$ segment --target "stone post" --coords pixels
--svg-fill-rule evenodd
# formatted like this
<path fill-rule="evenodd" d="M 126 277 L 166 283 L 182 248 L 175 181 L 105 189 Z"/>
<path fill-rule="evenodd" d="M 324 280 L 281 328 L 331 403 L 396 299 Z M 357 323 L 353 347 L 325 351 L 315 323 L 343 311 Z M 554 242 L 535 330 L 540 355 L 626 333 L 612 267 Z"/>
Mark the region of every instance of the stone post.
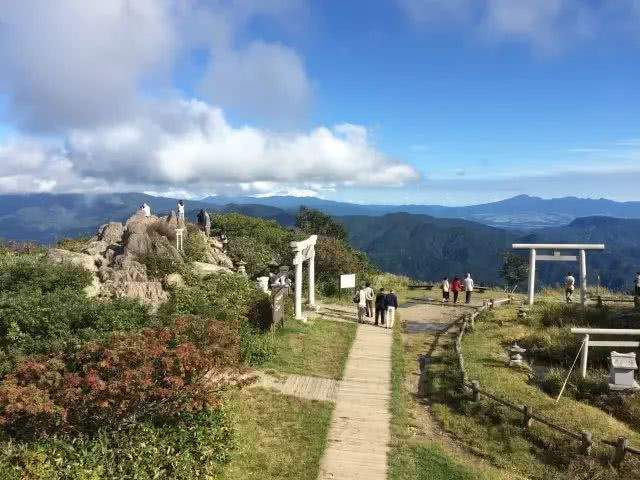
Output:
<path fill-rule="evenodd" d="M 580 296 L 581 304 L 584 306 L 587 300 L 587 282 L 586 259 L 586 254 L 585 250 L 580 250 L 579 256 L 580 268 Z"/>
<path fill-rule="evenodd" d="M 529 305 L 533 305 L 534 301 L 535 289 L 535 284 L 536 262 L 536 249 L 531 248 L 530 253 L 529 275 L 528 294 L 528 301 Z"/>
<path fill-rule="evenodd" d="M 299 320 L 304 320 L 304 317 L 302 315 L 302 294 L 303 272 L 303 266 L 301 261 L 294 266 L 296 267 L 295 272 L 295 318 Z"/>
<path fill-rule="evenodd" d="M 308 286 L 309 290 L 308 299 L 308 303 L 311 307 L 315 307 L 315 252 L 313 252 L 309 258 L 308 269 Z"/>

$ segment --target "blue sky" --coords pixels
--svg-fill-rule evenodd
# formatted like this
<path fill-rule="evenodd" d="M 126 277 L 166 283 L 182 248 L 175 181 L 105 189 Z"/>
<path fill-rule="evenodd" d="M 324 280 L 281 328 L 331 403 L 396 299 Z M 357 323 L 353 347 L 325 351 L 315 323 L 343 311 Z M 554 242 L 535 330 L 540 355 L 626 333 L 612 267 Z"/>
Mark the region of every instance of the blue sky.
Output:
<path fill-rule="evenodd" d="M 195 197 L 207 194 L 309 194 L 357 202 L 466 204 L 496 200 L 522 193 L 547 197 L 568 195 L 636 201 L 640 176 L 640 1 L 514 0 L 417 0 L 307 2 L 303 0 L 227 1 L 140 0 L 133 8 L 124 0 L 99 8 L 86 8 L 71 0 L 50 4 L 41 0 L 26 0 L 23 6 L 8 5 L 0 14 L 0 83 L 0 192 L 31 191 L 102 191 L 135 190 Z"/>

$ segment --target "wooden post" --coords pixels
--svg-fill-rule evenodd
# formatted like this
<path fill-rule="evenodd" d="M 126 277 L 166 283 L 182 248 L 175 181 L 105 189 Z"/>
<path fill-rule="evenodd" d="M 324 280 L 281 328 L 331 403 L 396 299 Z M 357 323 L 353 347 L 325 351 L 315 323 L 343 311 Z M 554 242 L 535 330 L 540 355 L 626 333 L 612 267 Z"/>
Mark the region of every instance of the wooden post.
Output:
<path fill-rule="evenodd" d="M 587 297 L 587 281 L 586 258 L 586 254 L 585 250 L 580 250 L 579 258 L 580 266 L 580 298 L 582 306 L 586 305 Z"/>
<path fill-rule="evenodd" d="M 581 432 L 582 439 L 581 440 L 581 449 L 583 454 L 587 456 L 591 454 L 592 446 L 593 444 L 592 433 L 587 431 L 582 431 L 584 432 Z"/>
<path fill-rule="evenodd" d="M 583 379 L 586 378 L 587 366 L 588 355 L 589 341 L 589 334 L 585 334 L 583 340 L 582 354 L 581 363 L 581 375 Z"/>
<path fill-rule="evenodd" d="M 529 279 L 528 290 L 528 301 L 529 305 L 533 305 L 534 301 L 535 287 L 536 260 L 536 249 L 532 248 L 530 251 Z"/>
<path fill-rule="evenodd" d="M 623 460 L 626 453 L 626 449 L 628 444 L 628 440 L 624 437 L 619 437 L 616 443 L 615 449 L 612 455 L 611 460 L 611 464 L 615 466 L 619 466 Z"/>
<path fill-rule="evenodd" d="M 532 414 L 532 410 L 530 406 L 524 405 L 523 410 L 523 416 L 524 414 L 523 421 L 523 427 L 524 429 L 528 429 L 531 425 L 532 420 L 531 416 Z"/>
<path fill-rule="evenodd" d="M 472 387 L 472 401 L 477 402 L 480 400 L 480 386 L 479 381 L 475 380 L 471 382 Z"/>

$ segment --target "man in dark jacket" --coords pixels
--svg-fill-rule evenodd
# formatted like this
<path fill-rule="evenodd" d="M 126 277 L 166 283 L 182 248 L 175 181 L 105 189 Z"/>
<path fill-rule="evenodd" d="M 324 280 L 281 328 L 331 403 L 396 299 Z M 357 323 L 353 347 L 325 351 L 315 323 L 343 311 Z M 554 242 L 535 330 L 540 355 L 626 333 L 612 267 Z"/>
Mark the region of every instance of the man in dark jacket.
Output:
<path fill-rule="evenodd" d="M 375 300 L 375 325 L 378 326 L 379 324 L 379 318 L 380 320 L 380 324 L 384 326 L 385 320 L 385 313 L 387 305 L 387 296 L 384 288 L 381 288 L 377 294 Z"/>
<path fill-rule="evenodd" d="M 395 312 L 398 307 L 398 300 L 396 295 L 393 289 L 386 295 L 386 328 L 393 328 L 394 323 L 395 319 Z"/>

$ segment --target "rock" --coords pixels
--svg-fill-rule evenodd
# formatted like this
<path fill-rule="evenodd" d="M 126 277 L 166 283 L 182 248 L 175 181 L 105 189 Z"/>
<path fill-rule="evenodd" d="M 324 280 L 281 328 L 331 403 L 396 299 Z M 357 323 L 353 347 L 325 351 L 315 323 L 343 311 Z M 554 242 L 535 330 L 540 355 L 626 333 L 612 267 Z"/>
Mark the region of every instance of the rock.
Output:
<path fill-rule="evenodd" d="M 205 277 L 212 274 L 219 273 L 233 273 L 230 269 L 225 267 L 203 262 L 192 262 L 193 269 L 195 274 L 201 277 Z"/>
<path fill-rule="evenodd" d="M 224 250 L 223 249 L 223 243 L 216 238 L 214 237 L 208 237 L 208 241 L 211 247 L 220 251 Z"/>
<path fill-rule="evenodd" d="M 119 222 L 111 222 L 100 227 L 98 231 L 98 239 L 102 241 L 106 242 L 107 245 L 111 245 L 116 244 L 122 242 L 122 238 L 124 233 L 124 226 Z"/>
<path fill-rule="evenodd" d="M 164 284 L 166 288 L 178 288 L 185 287 L 186 283 L 183 277 L 178 273 L 173 273 L 165 276 L 164 280 Z"/>
<path fill-rule="evenodd" d="M 127 236 L 125 248 L 125 254 L 132 255 L 140 257 L 144 256 L 152 252 L 153 246 L 150 236 L 146 233 L 132 233 Z"/>
<path fill-rule="evenodd" d="M 231 259 L 225 254 L 221 250 L 211 249 L 206 252 L 207 262 L 230 269 L 233 269 L 233 263 Z"/>
<path fill-rule="evenodd" d="M 140 211 L 127 220 L 125 227 L 127 235 L 136 234 L 147 234 L 147 230 L 148 226 L 157 222 L 158 222 L 158 218 L 154 215 L 147 217 Z"/>
<path fill-rule="evenodd" d="M 94 257 L 83 253 L 79 253 L 61 249 L 54 248 L 47 251 L 47 259 L 52 262 L 61 264 L 66 263 L 82 267 L 91 272 L 97 272 L 98 268 L 96 265 Z"/>
<path fill-rule="evenodd" d="M 176 213 L 173 209 L 167 217 L 166 217 L 165 221 L 171 228 L 175 230 L 178 226 L 178 218 Z"/>
<path fill-rule="evenodd" d="M 107 249 L 109 245 L 106 241 L 100 240 L 96 241 L 93 241 L 88 244 L 88 246 L 83 249 L 83 253 L 85 253 L 94 257 L 102 255 Z"/>
<path fill-rule="evenodd" d="M 148 305 L 157 306 L 169 299 L 168 293 L 163 290 L 161 282 L 157 281 L 125 282 L 120 282 L 110 281 L 103 287 L 103 291 L 109 296 L 113 298 L 128 298 L 138 300 L 144 304 Z"/>
<path fill-rule="evenodd" d="M 100 295 L 102 286 L 100 279 L 94 275 L 92 280 L 92 284 L 84 288 L 83 290 L 85 294 L 88 298 L 94 298 Z"/>
<path fill-rule="evenodd" d="M 185 263 L 181 254 L 176 248 L 174 243 L 170 241 L 167 237 L 157 235 L 157 236 L 152 237 L 152 250 L 155 254 L 163 257 L 170 258 L 176 263 L 180 264 Z"/>

